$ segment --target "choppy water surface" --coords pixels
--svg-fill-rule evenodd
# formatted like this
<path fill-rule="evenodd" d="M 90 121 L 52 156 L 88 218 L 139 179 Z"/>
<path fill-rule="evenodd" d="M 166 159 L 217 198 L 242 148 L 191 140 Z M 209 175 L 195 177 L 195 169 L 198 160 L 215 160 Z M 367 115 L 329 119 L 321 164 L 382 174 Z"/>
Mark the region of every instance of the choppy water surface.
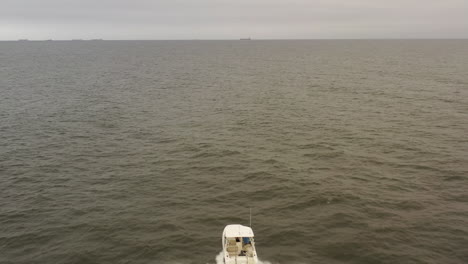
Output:
<path fill-rule="evenodd" d="M 468 40 L 386 41 L 150 41 L 0 42 L 0 263 L 215 263 L 221 248 L 221 233 L 225 225 L 233 223 L 248 224 L 249 206 L 253 211 L 253 225 L 260 259 L 273 263 L 468 263 Z"/>

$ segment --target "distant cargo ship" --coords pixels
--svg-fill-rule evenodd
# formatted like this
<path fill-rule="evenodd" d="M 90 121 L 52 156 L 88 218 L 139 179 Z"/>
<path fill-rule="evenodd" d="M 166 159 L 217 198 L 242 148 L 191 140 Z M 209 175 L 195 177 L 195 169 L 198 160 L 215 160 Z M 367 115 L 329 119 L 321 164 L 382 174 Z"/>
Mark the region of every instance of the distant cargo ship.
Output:
<path fill-rule="evenodd" d="M 17 41 L 30 41 L 27 39 L 20 39 Z"/>
<path fill-rule="evenodd" d="M 251 38 L 249 37 L 247 38 L 240 38 L 240 40 L 251 40 Z"/>

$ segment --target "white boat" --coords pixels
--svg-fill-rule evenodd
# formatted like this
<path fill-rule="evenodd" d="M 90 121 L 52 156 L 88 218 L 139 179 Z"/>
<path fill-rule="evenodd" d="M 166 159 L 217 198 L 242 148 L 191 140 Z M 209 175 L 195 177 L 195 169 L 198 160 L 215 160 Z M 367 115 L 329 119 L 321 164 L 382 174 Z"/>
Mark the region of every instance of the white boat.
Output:
<path fill-rule="evenodd" d="M 224 259 L 224 264 L 257 264 L 258 262 L 257 254 L 255 249 L 254 236 L 252 229 L 249 227 L 237 224 L 233 224 L 225 226 L 223 233 L 222 240 Z"/>

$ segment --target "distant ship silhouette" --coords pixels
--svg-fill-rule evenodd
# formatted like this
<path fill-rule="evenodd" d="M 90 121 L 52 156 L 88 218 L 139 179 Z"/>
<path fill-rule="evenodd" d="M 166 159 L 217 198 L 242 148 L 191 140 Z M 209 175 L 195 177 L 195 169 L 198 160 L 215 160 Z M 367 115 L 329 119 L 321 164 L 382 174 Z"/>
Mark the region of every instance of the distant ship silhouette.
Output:
<path fill-rule="evenodd" d="M 247 38 L 240 38 L 240 40 L 251 40 L 251 38 L 249 37 Z"/>

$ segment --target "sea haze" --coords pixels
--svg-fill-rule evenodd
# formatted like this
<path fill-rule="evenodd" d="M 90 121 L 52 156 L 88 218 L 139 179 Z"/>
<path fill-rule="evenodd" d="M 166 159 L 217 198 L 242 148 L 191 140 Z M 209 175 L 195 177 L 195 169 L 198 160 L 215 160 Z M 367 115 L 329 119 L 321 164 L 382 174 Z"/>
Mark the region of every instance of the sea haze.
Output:
<path fill-rule="evenodd" d="M 96 41 L 0 42 L 0 263 L 213 263 L 221 250 L 221 234 L 225 225 L 235 223 L 248 224 L 250 206 L 258 255 L 262 261 L 287 264 L 298 263 L 468 263 L 468 40 L 317 40 L 253 41 Z"/>

